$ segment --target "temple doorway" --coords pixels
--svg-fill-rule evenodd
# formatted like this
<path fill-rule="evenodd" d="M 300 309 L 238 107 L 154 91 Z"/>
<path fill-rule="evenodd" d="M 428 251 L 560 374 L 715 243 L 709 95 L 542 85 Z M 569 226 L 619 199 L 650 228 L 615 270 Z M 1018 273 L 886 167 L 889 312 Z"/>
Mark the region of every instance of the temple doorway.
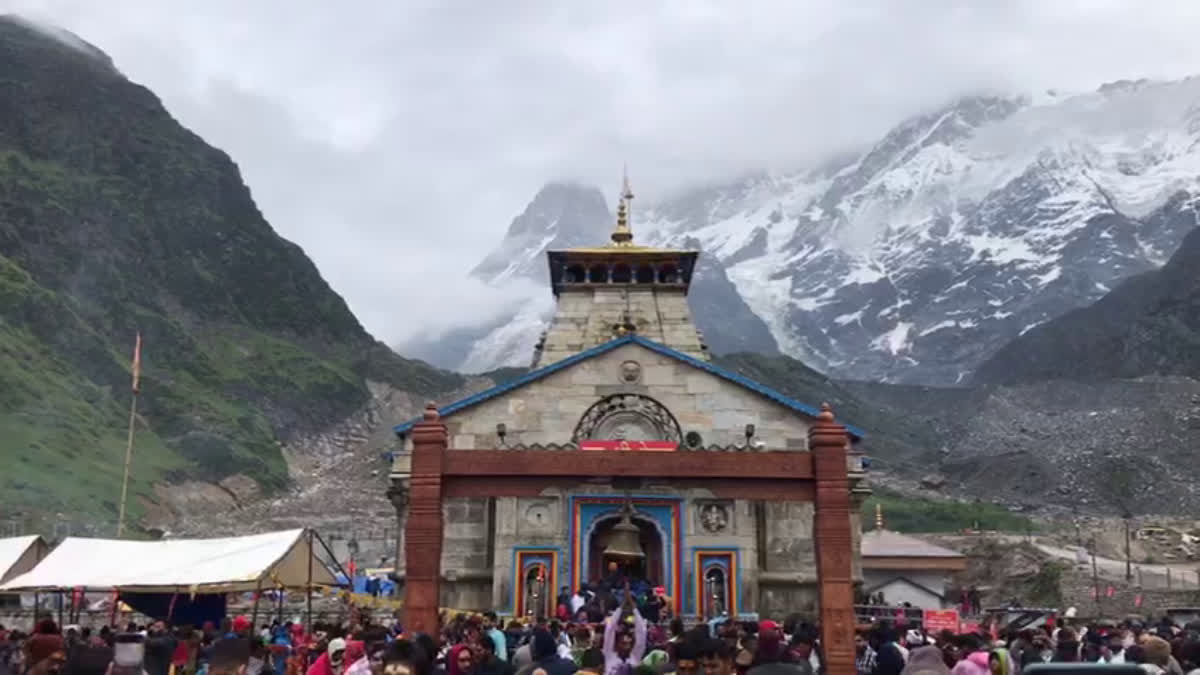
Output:
<path fill-rule="evenodd" d="M 645 580 L 652 586 L 663 585 L 667 578 L 662 537 L 656 525 L 650 520 L 636 515 L 631 520 L 639 528 L 639 541 L 646 556 L 640 561 L 629 563 L 617 563 L 617 574 L 629 576 L 631 580 Z M 604 553 L 612 528 L 620 521 L 620 516 L 615 514 L 597 521 L 588 543 L 588 562 L 587 577 L 589 581 L 600 580 L 610 576 L 613 572 L 610 564 L 616 562 L 605 558 Z"/>

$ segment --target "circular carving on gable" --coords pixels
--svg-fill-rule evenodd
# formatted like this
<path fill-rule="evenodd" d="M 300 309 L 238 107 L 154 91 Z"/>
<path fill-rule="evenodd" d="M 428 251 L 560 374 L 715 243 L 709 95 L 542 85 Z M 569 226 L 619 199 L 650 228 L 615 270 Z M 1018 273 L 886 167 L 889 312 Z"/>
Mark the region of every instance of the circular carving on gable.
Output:
<path fill-rule="evenodd" d="M 683 435 L 677 420 L 664 406 L 650 397 L 633 394 L 617 394 L 603 398 L 585 411 L 572 436 L 572 442 L 577 443 L 583 440 L 609 440 L 670 441 L 678 444 L 682 442 Z"/>
<path fill-rule="evenodd" d="M 548 505 L 540 503 L 529 506 L 526 510 L 524 515 L 526 522 L 535 527 L 541 528 L 545 527 L 547 528 L 551 526 L 551 514 Z"/>
<path fill-rule="evenodd" d="M 620 365 L 619 370 L 619 377 L 620 381 L 626 384 L 635 384 L 641 381 L 642 373 L 642 368 L 639 362 L 632 360 L 627 360 Z"/>

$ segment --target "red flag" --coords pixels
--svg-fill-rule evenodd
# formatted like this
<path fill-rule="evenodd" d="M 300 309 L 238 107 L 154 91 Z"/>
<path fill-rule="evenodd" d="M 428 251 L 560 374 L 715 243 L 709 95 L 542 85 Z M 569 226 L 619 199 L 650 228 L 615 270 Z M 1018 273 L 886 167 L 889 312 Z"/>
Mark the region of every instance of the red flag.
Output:
<path fill-rule="evenodd" d="M 132 362 L 132 392 L 135 394 L 139 393 L 140 385 L 141 357 L 141 351 L 142 341 L 140 332 L 137 332 L 135 340 L 135 345 Z"/>

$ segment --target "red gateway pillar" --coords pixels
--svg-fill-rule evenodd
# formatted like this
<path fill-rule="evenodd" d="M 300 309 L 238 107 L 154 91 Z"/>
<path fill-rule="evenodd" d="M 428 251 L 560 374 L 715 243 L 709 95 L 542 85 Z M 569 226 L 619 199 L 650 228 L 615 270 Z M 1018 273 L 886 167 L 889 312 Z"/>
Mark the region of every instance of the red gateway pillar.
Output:
<path fill-rule="evenodd" d="M 437 636 L 439 629 L 440 582 L 440 565 L 443 545 L 442 480 L 444 452 L 447 448 L 447 429 L 439 420 L 439 415 L 434 404 L 429 402 L 425 409 L 423 419 L 412 428 L 411 476 L 408 515 L 405 531 L 405 561 L 406 567 L 404 617 L 405 631 L 418 631 Z"/>
<path fill-rule="evenodd" d="M 815 480 L 814 515 L 814 540 L 818 574 L 821 641 L 828 675 L 856 675 L 854 642 L 855 624 L 853 605 L 852 531 L 850 513 L 850 492 L 847 463 L 848 436 L 845 427 L 836 423 L 830 406 L 825 403 L 816 422 L 809 430 L 809 449 L 813 456 Z"/>

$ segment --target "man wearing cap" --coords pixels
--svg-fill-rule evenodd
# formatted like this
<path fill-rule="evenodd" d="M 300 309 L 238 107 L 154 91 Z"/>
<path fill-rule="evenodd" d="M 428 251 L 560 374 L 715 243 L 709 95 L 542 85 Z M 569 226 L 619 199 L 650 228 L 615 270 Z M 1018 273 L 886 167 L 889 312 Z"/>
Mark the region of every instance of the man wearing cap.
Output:
<path fill-rule="evenodd" d="M 342 675 L 345 668 L 345 654 L 347 647 L 347 642 L 342 638 L 335 638 L 330 640 L 326 651 L 307 671 L 307 675 Z"/>
<path fill-rule="evenodd" d="M 249 638 L 252 626 L 249 618 L 243 615 L 239 615 L 232 620 L 231 630 L 224 637 L 228 639 L 232 639 L 240 637 Z"/>

